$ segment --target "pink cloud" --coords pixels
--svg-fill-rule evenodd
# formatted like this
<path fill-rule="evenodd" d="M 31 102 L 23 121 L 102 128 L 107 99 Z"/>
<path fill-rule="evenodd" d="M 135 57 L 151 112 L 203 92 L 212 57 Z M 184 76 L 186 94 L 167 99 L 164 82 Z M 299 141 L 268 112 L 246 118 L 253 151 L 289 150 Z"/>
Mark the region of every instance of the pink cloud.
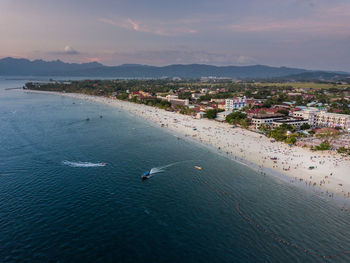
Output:
<path fill-rule="evenodd" d="M 312 33 L 320 34 L 339 35 L 350 34 L 350 27 L 348 26 L 350 23 L 350 3 L 331 7 L 321 7 L 313 11 L 308 17 L 293 19 L 267 19 L 264 17 L 254 17 L 248 18 L 238 23 L 229 25 L 227 28 L 234 32 L 284 32 L 289 33 L 293 32 L 314 34 Z"/>
<path fill-rule="evenodd" d="M 288 33 L 294 32 L 315 33 L 321 33 L 333 35 L 338 34 L 350 34 L 350 28 L 342 22 L 336 22 L 338 21 L 331 22 L 315 20 L 299 19 L 300 20 L 278 21 L 264 21 L 264 20 L 253 22 L 244 22 L 239 24 L 229 25 L 227 28 L 234 32 L 280 32 L 282 31 Z"/>
<path fill-rule="evenodd" d="M 186 34 L 193 34 L 197 32 L 196 30 L 191 28 L 174 25 L 170 23 L 163 23 L 154 21 L 146 22 L 137 21 L 130 19 L 132 18 L 114 20 L 102 18 L 98 21 L 105 23 L 122 28 L 129 30 L 140 32 L 149 33 L 162 36 L 174 36 Z"/>
<path fill-rule="evenodd" d="M 81 61 L 86 62 L 99 62 L 103 61 L 103 59 L 99 57 L 91 57 L 84 59 Z"/>

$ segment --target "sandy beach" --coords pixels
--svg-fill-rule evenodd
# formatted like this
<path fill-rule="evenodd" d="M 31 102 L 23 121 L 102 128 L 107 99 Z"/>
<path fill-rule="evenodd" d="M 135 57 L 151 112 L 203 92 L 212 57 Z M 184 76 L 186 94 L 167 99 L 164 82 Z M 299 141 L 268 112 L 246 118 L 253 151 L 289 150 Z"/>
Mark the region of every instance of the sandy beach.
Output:
<path fill-rule="evenodd" d="M 241 161 L 251 165 L 253 163 L 254 168 L 262 175 L 268 173 L 272 169 L 280 174 L 288 176 L 288 181 L 308 188 L 328 198 L 341 197 L 339 198 L 350 200 L 350 158 L 340 156 L 339 154 L 326 152 L 312 152 L 308 149 L 297 147 L 291 147 L 286 144 L 278 142 L 271 142 L 269 138 L 254 132 L 239 128 L 234 128 L 228 124 L 206 119 L 196 119 L 190 116 L 183 115 L 140 104 L 138 104 L 102 97 L 91 96 L 80 94 L 52 92 L 30 91 L 26 91 L 52 94 L 106 104 L 126 111 L 141 117 L 161 127 L 163 127 L 204 144 L 212 146 L 231 159 Z M 315 166 L 313 170 L 308 169 L 311 166 Z"/>

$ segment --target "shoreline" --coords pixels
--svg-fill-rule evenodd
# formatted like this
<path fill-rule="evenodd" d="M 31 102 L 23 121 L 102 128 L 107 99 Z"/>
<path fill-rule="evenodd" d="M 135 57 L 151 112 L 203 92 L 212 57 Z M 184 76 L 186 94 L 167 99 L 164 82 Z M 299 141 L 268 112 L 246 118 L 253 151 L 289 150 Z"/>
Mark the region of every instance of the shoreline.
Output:
<path fill-rule="evenodd" d="M 29 90 L 24 90 L 24 92 L 56 95 L 69 97 L 82 100 L 100 103 L 114 107 L 125 111 L 151 123 L 156 127 L 161 128 L 172 133 L 208 148 L 224 157 L 242 164 L 263 175 L 271 175 L 284 181 L 311 191 L 323 198 L 330 199 L 335 199 L 341 201 L 350 201 L 350 176 L 346 176 L 350 168 L 350 158 L 344 158 L 337 154 L 333 154 L 322 152 L 312 152 L 306 149 L 295 146 L 291 147 L 283 143 L 277 142 L 272 143 L 269 138 L 251 131 L 246 130 L 239 128 L 233 128 L 228 124 L 206 119 L 196 119 L 190 116 L 167 111 L 153 107 L 105 97 L 94 96 L 77 93 L 69 93 Z M 310 165 L 317 167 L 312 170 L 307 169 Z"/>

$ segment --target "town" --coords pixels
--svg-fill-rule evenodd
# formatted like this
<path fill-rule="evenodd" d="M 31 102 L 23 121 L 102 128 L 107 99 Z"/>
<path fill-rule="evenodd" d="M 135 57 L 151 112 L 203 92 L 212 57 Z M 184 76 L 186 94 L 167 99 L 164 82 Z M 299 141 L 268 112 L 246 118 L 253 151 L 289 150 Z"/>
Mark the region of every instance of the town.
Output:
<path fill-rule="evenodd" d="M 350 84 L 346 82 L 337 83 L 323 82 L 256 82 L 252 81 L 246 82 L 234 80 L 222 79 L 203 78 L 199 80 L 164 79 L 156 80 L 95 80 L 73 81 L 51 81 L 47 83 L 27 83 L 25 88 L 37 90 L 69 92 L 114 98 L 155 107 L 188 115 L 198 119 L 206 118 L 221 122 L 226 122 L 234 127 L 239 127 L 263 134 L 275 141 L 282 141 L 290 145 L 295 145 L 303 147 L 308 147 L 312 150 L 331 150 L 346 155 L 350 155 Z"/>

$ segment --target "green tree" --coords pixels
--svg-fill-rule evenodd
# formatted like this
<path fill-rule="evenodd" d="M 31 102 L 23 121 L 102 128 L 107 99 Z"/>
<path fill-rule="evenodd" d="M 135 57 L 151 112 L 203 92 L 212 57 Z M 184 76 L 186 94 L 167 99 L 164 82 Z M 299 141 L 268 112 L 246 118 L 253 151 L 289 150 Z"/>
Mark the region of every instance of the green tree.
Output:
<path fill-rule="evenodd" d="M 284 141 L 288 144 L 295 144 L 297 141 L 296 136 L 291 135 L 292 136 L 290 136 Z"/>
<path fill-rule="evenodd" d="M 300 128 L 302 129 L 300 130 L 305 130 L 310 129 L 310 125 L 306 123 L 305 123 L 303 124 L 302 124 Z"/>
<path fill-rule="evenodd" d="M 232 125 L 237 124 L 241 122 L 241 120 L 245 119 L 247 115 L 244 113 L 239 111 L 235 111 L 237 112 L 234 112 L 226 116 L 226 122 L 227 122 Z"/>
<path fill-rule="evenodd" d="M 208 109 L 210 110 L 206 110 L 205 117 L 209 119 L 215 119 L 217 114 L 217 110 L 215 109 Z"/>
<path fill-rule="evenodd" d="M 338 148 L 337 152 L 341 154 L 343 154 L 347 152 L 347 149 L 345 147 L 342 147 Z"/>
<path fill-rule="evenodd" d="M 325 141 L 323 142 L 318 146 L 315 147 L 317 151 L 318 150 L 323 151 L 328 150 L 330 149 L 330 145 L 328 141 Z"/>
<path fill-rule="evenodd" d="M 282 110 L 278 110 L 277 113 L 280 113 L 286 116 L 290 113 L 289 112 L 288 110 L 280 109 Z"/>

